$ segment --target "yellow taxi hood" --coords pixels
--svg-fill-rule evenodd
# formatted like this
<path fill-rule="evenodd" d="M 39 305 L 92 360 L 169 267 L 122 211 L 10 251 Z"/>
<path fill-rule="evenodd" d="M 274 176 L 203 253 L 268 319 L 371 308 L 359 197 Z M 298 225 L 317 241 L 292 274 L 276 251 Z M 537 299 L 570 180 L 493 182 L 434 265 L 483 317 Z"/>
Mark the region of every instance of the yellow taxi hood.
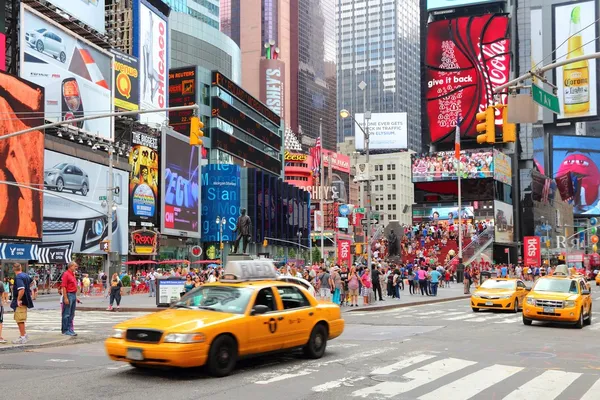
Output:
<path fill-rule="evenodd" d="M 219 323 L 225 323 L 231 320 L 243 317 L 243 315 L 235 314 L 206 310 L 172 309 L 167 310 L 125 321 L 115 326 L 115 328 L 120 329 L 138 328 L 139 329 L 153 329 L 181 333 L 191 332 Z"/>
<path fill-rule="evenodd" d="M 509 295 L 514 293 L 515 289 L 492 288 L 484 288 L 482 289 L 477 289 L 474 293 L 474 294 L 481 295 Z"/>
<path fill-rule="evenodd" d="M 540 292 L 532 291 L 526 296 L 530 298 L 549 300 L 569 300 L 571 296 L 577 297 L 577 294 L 570 293 L 550 292 Z"/>

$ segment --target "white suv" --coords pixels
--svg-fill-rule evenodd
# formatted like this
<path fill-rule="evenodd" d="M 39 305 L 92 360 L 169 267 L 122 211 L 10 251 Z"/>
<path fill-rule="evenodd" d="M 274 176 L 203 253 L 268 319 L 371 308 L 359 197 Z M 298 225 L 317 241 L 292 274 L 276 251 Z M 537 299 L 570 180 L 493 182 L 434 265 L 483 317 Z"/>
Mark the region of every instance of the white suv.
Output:
<path fill-rule="evenodd" d="M 28 45 L 40 52 L 49 54 L 63 63 L 66 63 L 66 48 L 61 37 L 58 35 L 44 28 L 43 28 L 25 33 L 25 38 Z"/>

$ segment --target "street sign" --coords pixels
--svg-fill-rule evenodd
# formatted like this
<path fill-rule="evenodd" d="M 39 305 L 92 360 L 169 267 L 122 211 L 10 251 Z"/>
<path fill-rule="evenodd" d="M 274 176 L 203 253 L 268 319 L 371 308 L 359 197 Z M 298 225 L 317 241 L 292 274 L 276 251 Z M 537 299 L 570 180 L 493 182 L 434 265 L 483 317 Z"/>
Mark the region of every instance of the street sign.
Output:
<path fill-rule="evenodd" d="M 364 225 L 368 225 L 368 220 L 366 218 L 362 218 L 364 219 L 361 219 L 361 224 Z M 372 224 L 376 225 L 379 221 L 375 219 L 371 219 L 371 224 Z"/>
<path fill-rule="evenodd" d="M 552 94 L 547 92 L 540 88 L 536 85 L 532 85 L 532 96 L 534 101 L 539 104 L 557 114 L 560 114 L 560 107 L 558 97 Z"/>
<path fill-rule="evenodd" d="M 99 196 L 99 201 L 103 201 L 107 200 L 107 196 Z"/>

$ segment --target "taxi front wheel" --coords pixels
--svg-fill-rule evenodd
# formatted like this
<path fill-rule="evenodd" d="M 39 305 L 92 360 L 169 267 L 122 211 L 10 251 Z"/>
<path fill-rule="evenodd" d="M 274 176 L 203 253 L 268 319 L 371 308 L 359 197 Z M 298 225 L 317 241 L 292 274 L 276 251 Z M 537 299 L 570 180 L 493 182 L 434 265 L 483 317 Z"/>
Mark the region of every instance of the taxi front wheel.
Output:
<path fill-rule="evenodd" d="M 229 375 L 235 367 L 238 357 L 236 341 L 229 335 L 221 335 L 214 340 L 210 348 L 209 355 L 207 363 L 207 367 L 210 374 L 217 377 L 223 377 Z"/>
<path fill-rule="evenodd" d="M 532 320 L 527 318 L 523 316 L 523 321 L 524 325 L 530 326 L 531 324 L 532 326 Z"/>
<path fill-rule="evenodd" d="M 578 321 L 576 322 L 575 326 L 578 330 L 579 329 L 583 328 L 584 324 L 584 315 L 583 308 L 581 308 Z"/>
<path fill-rule="evenodd" d="M 326 349 L 327 339 L 327 331 L 326 327 L 322 324 L 317 324 L 312 331 L 308 342 L 303 349 L 305 356 L 312 359 L 317 359 L 321 358 L 324 354 Z"/>

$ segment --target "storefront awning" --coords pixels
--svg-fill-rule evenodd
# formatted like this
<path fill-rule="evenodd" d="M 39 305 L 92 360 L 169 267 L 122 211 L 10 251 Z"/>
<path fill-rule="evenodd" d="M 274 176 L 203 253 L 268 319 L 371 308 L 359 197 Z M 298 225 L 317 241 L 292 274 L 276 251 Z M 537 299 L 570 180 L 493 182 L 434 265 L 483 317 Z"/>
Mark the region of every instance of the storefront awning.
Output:
<path fill-rule="evenodd" d="M 152 260 L 139 260 L 137 261 L 132 261 L 122 262 L 123 265 L 135 265 L 152 264 L 157 264 L 157 262 Z"/>
<path fill-rule="evenodd" d="M 161 261 L 157 264 L 163 265 L 168 264 L 190 264 L 190 261 L 188 260 L 163 260 L 165 261 Z"/>
<path fill-rule="evenodd" d="M 201 260 L 197 261 L 191 262 L 191 264 L 219 264 L 222 262 L 219 260 Z"/>

